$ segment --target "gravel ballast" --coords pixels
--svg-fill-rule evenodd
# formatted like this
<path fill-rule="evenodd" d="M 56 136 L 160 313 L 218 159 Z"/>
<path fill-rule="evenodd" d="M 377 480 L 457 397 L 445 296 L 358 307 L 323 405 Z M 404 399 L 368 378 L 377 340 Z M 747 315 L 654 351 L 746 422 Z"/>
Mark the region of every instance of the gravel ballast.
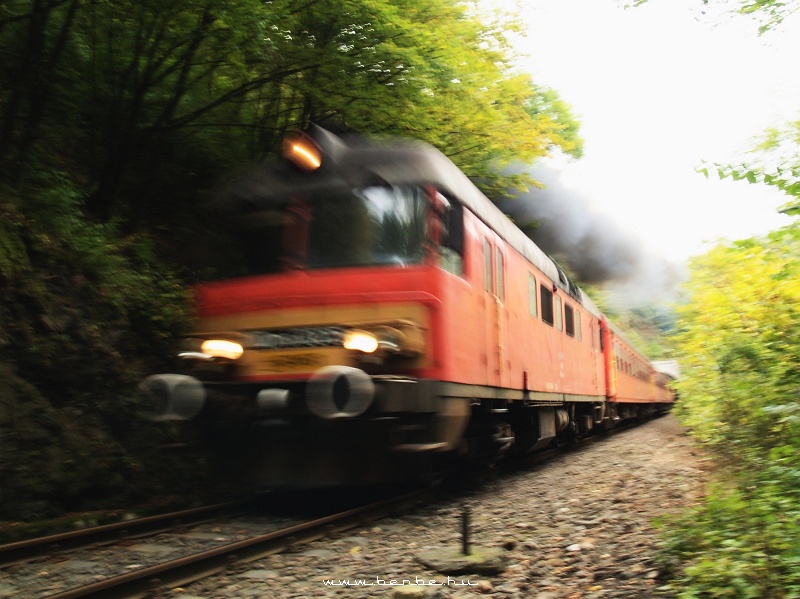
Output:
<path fill-rule="evenodd" d="M 382 520 L 371 527 L 353 530 L 337 538 L 323 539 L 285 553 L 233 568 L 228 573 L 163 594 L 174 599 L 225 599 L 237 597 L 278 598 L 311 597 L 419 597 L 463 599 L 482 597 L 505 598 L 563 599 L 671 597 L 655 559 L 660 543 L 652 521 L 662 516 L 675 513 L 695 503 L 703 491 L 707 461 L 673 416 L 668 415 L 620 432 L 526 470 L 502 476 L 458 498 L 423 507 L 407 515 Z M 449 575 L 422 565 L 419 557 L 440 546 L 443 554 L 459 543 L 462 506 L 470 508 L 472 541 L 478 548 L 502 548 L 508 565 L 502 572 L 493 575 L 464 573 Z"/>

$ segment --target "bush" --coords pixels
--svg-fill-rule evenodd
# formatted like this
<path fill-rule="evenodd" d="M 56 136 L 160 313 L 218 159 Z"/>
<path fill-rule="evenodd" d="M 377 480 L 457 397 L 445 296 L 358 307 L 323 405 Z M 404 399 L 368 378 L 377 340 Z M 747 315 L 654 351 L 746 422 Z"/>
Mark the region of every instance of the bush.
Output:
<path fill-rule="evenodd" d="M 59 173 L 49 172 L 19 195 L 0 188 L 0 214 L 7 216 L 0 232 L 0 382 L 0 436 L 3 440 L 0 457 L 0 517 L 36 517 L 119 502 L 123 505 L 147 493 L 148 481 L 145 464 L 156 438 L 139 413 L 144 409 L 135 387 L 145 375 L 167 366 L 177 337 L 185 326 L 189 305 L 187 289 L 155 257 L 147 237 L 122 236 L 113 224 L 98 225 L 87 221 L 80 212 L 81 196 Z"/>
<path fill-rule="evenodd" d="M 703 504 L 670 525 L 666 535 L 665 561 L 678 560 L 675 585 L 681 598 L 716 597 L 778 599 L 800 596 L 800 445 L 800 406 L 796 405 L 800 379 L 800 227 L 792 226 L 765 237 L 720 246 L 694 262 L 689 286 L 691 302 L 679 310 L 677 342 L 682 358 L 684 380 L 677 384 L 682 398 L 676 410 L 681 418 L 708 447 L 718 466 L 718 482 L 711 487 Z"/>

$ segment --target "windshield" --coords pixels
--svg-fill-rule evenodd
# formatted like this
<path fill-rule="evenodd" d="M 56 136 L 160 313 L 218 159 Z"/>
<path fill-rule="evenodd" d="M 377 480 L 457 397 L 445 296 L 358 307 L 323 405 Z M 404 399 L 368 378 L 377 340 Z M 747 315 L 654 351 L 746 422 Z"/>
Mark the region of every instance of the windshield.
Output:
<path fill-rule="evenodd" d="M 424 242 L 426 237 L 426 211 L 428 204 L 424 190 L 411 186 L 394 187 L 384 186 L 373 186 L 321 197 L 292 199 L 286 206 L 248 214 L 236 236 L 241 246 L 243 260 L 248 272 L 234 274 L 263 274 L 291 268 L 317 269 L 355 266 L 386 265 L 402 266 L 420 263 L 423 257 Z"/>

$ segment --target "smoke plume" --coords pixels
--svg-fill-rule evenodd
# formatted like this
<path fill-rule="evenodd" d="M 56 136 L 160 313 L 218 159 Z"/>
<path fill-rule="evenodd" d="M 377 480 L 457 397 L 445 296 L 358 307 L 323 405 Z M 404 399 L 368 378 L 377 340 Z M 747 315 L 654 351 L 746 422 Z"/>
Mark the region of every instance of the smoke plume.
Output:
<path fill-rule="evenodd" d="M 500 202 L 499 206 L 544 251 L 566 266 L 578 283 L 600 284 L 609 291 L 613 301 L 628 307 L 671 298 L 681 276 L 679 270 L 664 258 L 647 249 L 644 243 L 634 235 L 617 224 L 612 216 L 593 211 L 589 197 L 584 193 L 567 187 L 556 169 L 542 164 L 527 168 L 532 177 L 543 185 Z"/>

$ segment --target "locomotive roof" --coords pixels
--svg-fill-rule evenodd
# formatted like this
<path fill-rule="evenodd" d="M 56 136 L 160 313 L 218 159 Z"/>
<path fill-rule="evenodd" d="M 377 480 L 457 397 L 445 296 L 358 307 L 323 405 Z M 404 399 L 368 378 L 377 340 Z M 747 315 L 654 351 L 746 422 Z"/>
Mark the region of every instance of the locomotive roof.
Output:
<path fill-rule="evenodd" d="M 558 266 L 498 208 L 491 202 L 453 162 L 437 149 L 422 142 L 406 141 L 383 144 L 367 143 L 347 145 L 337 140 L 327 159 L 335 163 L 334 167 L 320 168 L 317 172 L 303 173 L 279 163 L 260 168 L 237 180 L 226 188 L 221 201 L 216 202 L 218 208 L 229 214 L 237 214 L 282 202 L 288 197 L 338 187 L 344 189 L 379 184 L 399 185 L 412 183 L 431 186 L 467 207 L 507 243 L 518 251 L 560 288 L 573 297 L 577 295 L 582 305 L 595 315 L 600 316 L 599 310 L 591 300 L 569 281 Z"/>

